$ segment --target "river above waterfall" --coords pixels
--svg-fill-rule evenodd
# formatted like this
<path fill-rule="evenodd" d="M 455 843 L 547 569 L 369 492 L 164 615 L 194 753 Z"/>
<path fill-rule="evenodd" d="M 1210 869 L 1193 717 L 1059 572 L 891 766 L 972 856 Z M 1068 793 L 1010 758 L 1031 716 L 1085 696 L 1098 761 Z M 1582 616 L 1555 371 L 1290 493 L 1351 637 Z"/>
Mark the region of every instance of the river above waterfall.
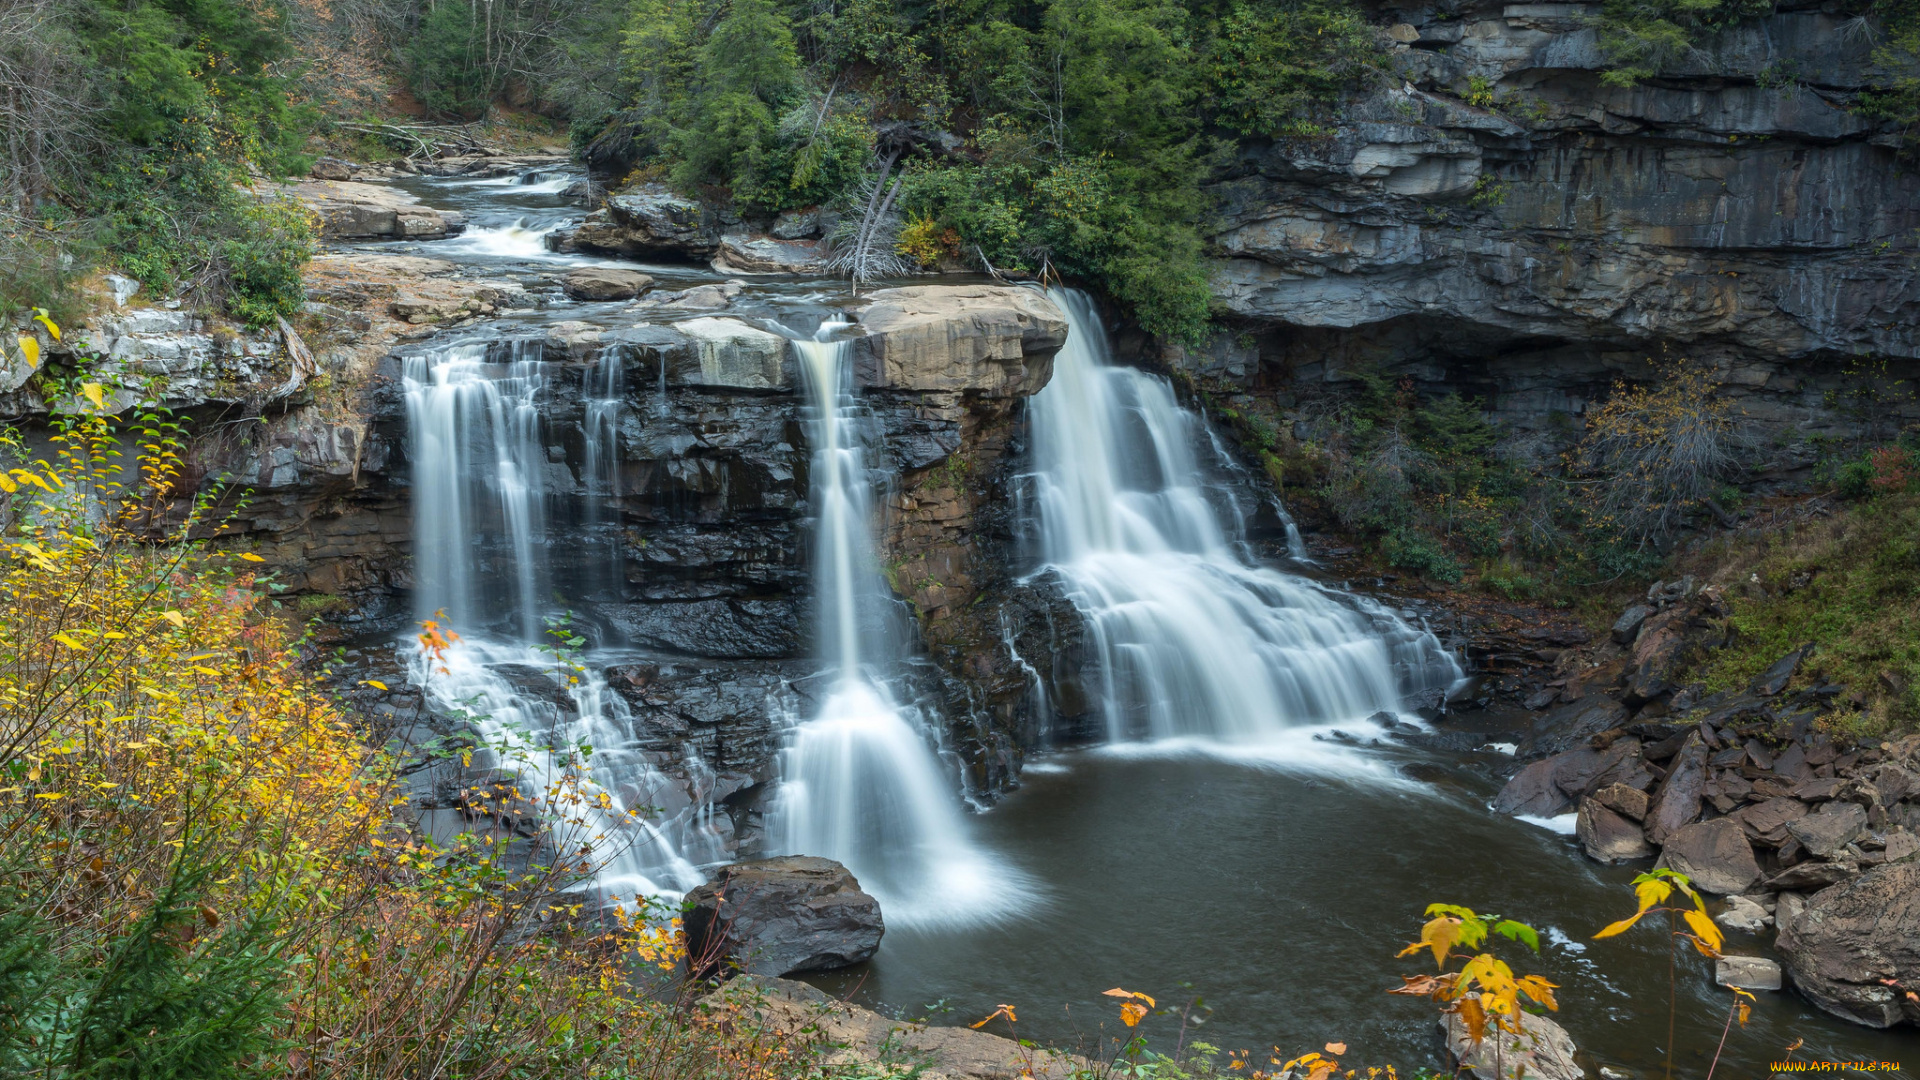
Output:
<path fill-rule="evenodd" d="M 1149 993 L 1175 1008 L 1196 994 L 1213 1010 L 1193 1036 L 1225 1049 L 1278 1047 L 1288 1055 L 1343 1040 L 1351 1062 L 1413 1066 L 1434 1060 L 1431 1006 L 1383 992 L 1423 965 L 1392 955 L 1417 934 L 1421 910 L 1430 902 L 1453 902 L 1527 921 L 1543 929 L 1544 955 L 1515 963 L 1561 984 L 1559 1018 L 1585 1050 L 1648 1077 L 1659 1074 L 1666 1024 L 1665 941 L 1653 927 L 1619 941 L 1590 942 L 1593 931 L 1630 911 L 1632 867 L 1601 867 L 1585 859 L 1567 836 L 1487 812 L 1497 755 L 1452 756 L 1391 746 L 1351 748 L 1299 729 L 1231 752 L 1203 741 L 1094 749 L 1030 761 L 1019 786 L 987 812 L 962 819 L 972 850 L 1011 869 L 1032 893 L 991 921 L 893 926 L 873 962 L 814 980 L 890 1012 L 955 1024 L 979 1020 L 1004 1002 L 1017 1007 L 1023 1037 L 1070 1046 L 1117 1030 L 1111 986 Z M 487 273 L 534 275 L 614 260 L 551 254 L 539 240 L 555 225 L 580 213 L 548 176 L 528 183 L 423 179 L 399 183 L 428 204 L 467 212 L 469 233 L 443 241 L 357 245 L 367 250 L 427 255 Z M 1825 1016 L 1791 993 L 1763 994 L 1753 1020 L 1730 1039 L 1719 1076 L 1755 1076 L 1797 1038 L 1800 1060 L 1897 1059 L 1912 1039 L 1868 1031 Z M 848 301 L 844 281 L 757 277 L 723 314 L 780 323 L 806 335 Z M 1703 1076 L 1729 1000 L 1697 957 L 1682 957 L 1679 1075 Z M 504 316 L 485 331 L 510 333 L 566 318 L 610 326 L 691 316 L 637 312 L 629 304 L 554 300 Z M 665 290 L 727 279 L 707 267 L 642 265 Z M 674 804 L 669 824 L 689 851 L 708 838 L 696 807 Z M 1155 1048 L 1170 1053 L 1179 1023 L 1160 1014 L 1145 1023 Z M 654 789 L 623 776 L 633 805 L 663 805 Z M 548 727 L 555 722 L 521 694 L 508 704 Z M 665 858 L 640 869 L 651 883 L 675 881 Z M 615 730 L 589 731 L 598 748 L 626 752 Z M 568 538 L 528 531 L 525 550 L 541 551 Z M 503 500 L 497 480 L 475 485 L 471 501 Z M 513 445 L 483 432 L 499 460 L 513 465 Z M 660 659 L 596 652 L 592 664 Z M 464 537 L 446 536 L 434 549 L 462 553 Z M 1762 952 L 1758 939 L 1734 937 L 1733 949 Z M 506 591 L 547 592 L 541 580 Z"/>

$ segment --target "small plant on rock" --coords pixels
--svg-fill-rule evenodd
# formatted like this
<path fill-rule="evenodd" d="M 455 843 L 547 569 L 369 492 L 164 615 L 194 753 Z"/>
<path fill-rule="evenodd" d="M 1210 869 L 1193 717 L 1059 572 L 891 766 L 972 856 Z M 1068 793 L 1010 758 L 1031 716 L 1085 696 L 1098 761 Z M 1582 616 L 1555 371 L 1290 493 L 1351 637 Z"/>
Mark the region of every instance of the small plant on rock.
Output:
<path fill-rule="evenodd" d="M 1403 976 L 1405 984 L 1387 992 L 1428 998 L 1439 1003 L 1441 1013 L 1456 1015 L 1471 1045 L 1477 1048 L 1491 1031 L 1520 1036 L 1527 1034 L 1520 1018 L 1523 997 L 1552 1011 L 1559 1008 L 1552 992 L 1557 986 L 1538 975 L 1516 976 L 1509 965 L 1488 951 L 1462 952 L 1455 949 L 1479 950 L 1491 933 L 1539 951 L 1538 932 L 1529 925 L 1492 915 L 1481 915 L 1463 906 L 1435 903 L 1425 910 L 1430 919 L 1423 927 L 1420 939 L 1400 951 L 1399 957 L 1430 950 L 1440 971 L 1433 975 Z M 1456 971 L 1445 970 L 1454 959 L 1464 962 Z M 1503 1075 L 1496 1058 L 1496 1075 Z"/>

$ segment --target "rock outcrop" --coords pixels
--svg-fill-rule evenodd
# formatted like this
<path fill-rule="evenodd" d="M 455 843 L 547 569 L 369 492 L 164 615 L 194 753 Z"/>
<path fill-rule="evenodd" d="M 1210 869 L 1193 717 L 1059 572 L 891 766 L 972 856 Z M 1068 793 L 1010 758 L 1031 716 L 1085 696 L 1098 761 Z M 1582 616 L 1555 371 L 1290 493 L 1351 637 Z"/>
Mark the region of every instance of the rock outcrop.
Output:
<path fill-rule="evenodd" d="M 567 295 L 573 299 L 587 301 L 606 301 L 634 299 L 652 287 L 654 279 L 649 275 L 634 270 L 612 267 L 585 267 L 568 273 L 561 283 Z"/>
<path fill-rule="evenodd" d="M 690 965 L 697 971 L 782 976 L 790 973 L 850 966 L 872 957 L 885 933 L 879 902 L 863 891 L 847 868 L 831 859 L 791 856 L 726 865 L 707 883 L 688 893 L 684 921 Z"/>
<path fill-rule="evenodd" d="M 1662 352 L 1707 366 L 1759 436 L 1747 465 L 1760 481 L 1802 476 L 1818 460 L 1820 439 L 1860 431 L 1864 386 L 1849 357 L 1887 357 L 1890 381 L 1910 373 L 1919 352 L 1920 283 L 1903 269 L 1920 214 L 1920 178 L 1898 157 L 1898 135 L 1848 104 L 1876 79 L 1875 27 L 1844 12 L 1798 6 L 1740 22 L 1703 40 L 1642 86 L 1608 86 L 1592 8 L 1582 6 L 1416 3 L 1375 10 L 1375 21 L 1401 25 L 1394 83 L 1324 121 L 1327 138 L 1248 141 L 1213 191 L 1221 207 L 1212 287 L 1227 324 L 1210 349 L 1163 349 L 1165 361 L 1223 386 L 1295 396 L 1371 369 L 1429 391 L 1474 395 L 1501 423 L 1549 445 L 1618 379 L 1647 379 Z M 1874 395 L 1873 415 L 1888 431 L 1920 418 L 1920 404 Z"/>
<path fill-rule="evenodd" d="M 646 184 L 635 190 L 607 197 L 604 206 L 588 215 L 581 224 L 549 234 L 546 243 L 557 252 L 583 252 L 637 258 L 705 259 L 713 256 L 720 246 L 721 225 L 715 212 L 699 203 L 675 194 L 663 184 Z"/>
<path fill-rule="evenodd" d="M 1920 984 L 1920 859 L 1910 855 L 1897 863 L 1876 867 L 1843 884 L 1824 889 L 1807 900 L 1803 910 L 1782 926 L 1778 942 L 1795 989 L 1826 1011 L 1866 1026 L 1885 1028 L 1900 1024 L 1920 1026 L 1920 1001 L 1912 989 Z"/>
<path fill-rule="evenodd" d="M 315 179 L 283 185 L 279 192 L 308 204 L 320 218 L 322 238 L 333 240 L 434 240 L 461 233 L 465 228 L 464 216 L 456 212 L 431 209 L 417 203 L 406 193 L 387 186 L 338 180 Z"/>
<path fill-rule="evenodd" d="M 865 334 L 856 342 L 855 379 L 860 385 L 877 389 L 960 392 L 995 397 L 1023 396 L 1039 391 L 1050 377 L 1052 356 L 1066 342 L 1067 319 L 1050 300 L 1034 290 L 992 286 L 929 286 L 879 290 L 854 312 Z"/>

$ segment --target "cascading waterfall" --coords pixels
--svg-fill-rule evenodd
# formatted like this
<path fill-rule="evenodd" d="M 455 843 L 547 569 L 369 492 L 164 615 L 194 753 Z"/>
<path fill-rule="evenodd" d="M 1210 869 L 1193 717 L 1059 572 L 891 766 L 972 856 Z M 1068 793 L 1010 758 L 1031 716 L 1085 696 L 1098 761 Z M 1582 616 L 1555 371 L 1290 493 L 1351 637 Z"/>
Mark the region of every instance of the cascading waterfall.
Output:
<path fill-rule="evenodd" d="M 596 540 L 604 542 L 604 549 L 594 561 L 598 566 L 596 586 L 604 590 L 610 599 L 617 599 L 623 580 L 623 549 L 617 516 L 612 512 L 619 497 L 618 427 L 624 403 L 625 383 L 624 353 L 619 348 L 603 349 L 586 368 L 583 385 L 586 395 L 583 423 L 583 480 L 587 495 L 583 520 L 590 545 Z"/>
<path fill-rule="evenodd" d="M 901 709 L 886 682 L 890 607 L 871 546 L 865 442 L 850 389 L 850 342 L 831 340 L 840 323 L 828 323 L 812 341 L 794 341 L 810 400 L 810 431 L 813 442 L 811 496 L 816 513 L 814 554 L 818 645 L 828 667 L 827 688 L 812 716 L 794 726 L 782 758 L 782 785 L 769 830 L 774 850 L 833 858 L 848 866 L 867 890 L 880 898 L 890 925 L 948 924 L 997 918 L 1026 902 L 1022 877 L 996 865 L 972 844 L 957 793 L 957 778 L 944 770 L 916 711 Z"/>
<path fill-rule="evenodd" d="M 1251 564 L 1204 491 L 1197 416 L 1179 406 L 1164 380 L 1108 362 L 1106 334 L 1088 298 L 1076 292 L 1055 289 L 1050 295 L 1068 316 L 1071 334 L 1056 360 L 1051 381 L 1031 402 L 1041 561 L 1059 573 L 1098 653 L 1108 736 L 1115 742 L 1149 740 L 1247 748 L 1279 743 L 1290 728 L 1361 720 L 1380 711 L 1397 711 L 1408 693 L 1455 683 L 1462 671 L 1434 638 L 1366 600 L 1331 593 L 1310 581 Z"/>
<path fill-rule="evenodd" d="M 469 716 L 493 766 L 517 773 L 523 789 L 543 805 L 581 795 L 549 817 L 549 824 L 567 843 L 590 846 L 603 894 L 622 898 L 683 892 L 705 880 L 694 862 L 721 860 L 726 854 L 698 805 L 635 750 L 626 749 L 634 723 L 626 704 L 591 666 L 576 666 L 541 645 L 547 614 L 543 599 L 548 494 L 542 480 L 548 460 L 540 407 L 547 376 L 537 340 L 460 343 L 405 358 L 404 381 L 414 486 L 416 607 L 419 618 L 439 620 L 460 639 L 434 657 L 406 645 L 412 677 L 439 713 Z M 600 443 L 592 470 L 615 468 L 612 419 L 589 410 L 587 441 Z M 576 752 L 582 743 L 594 749 L 590 756 Z M 627 811 L 654 810 L 651 818 Z M 511 597 L 505 610 L 493 601 Z"/>

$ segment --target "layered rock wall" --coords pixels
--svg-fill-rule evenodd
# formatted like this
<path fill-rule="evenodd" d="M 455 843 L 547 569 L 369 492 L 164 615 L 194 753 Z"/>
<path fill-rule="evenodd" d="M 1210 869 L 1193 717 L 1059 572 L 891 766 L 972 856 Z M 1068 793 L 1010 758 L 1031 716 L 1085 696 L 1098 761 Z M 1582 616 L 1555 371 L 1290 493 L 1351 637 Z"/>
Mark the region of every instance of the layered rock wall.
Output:
<path fill-rule="evenodd" d="M 1221 206 L 1214 287 L 1231 329 L 1210 350 L 1172 353 L 1177 366 L 1242 385 L 1279 381 L 1310 389 L 1370 368 L 1482 397 L 1500 420 L 1534 431 L 1577 416 L 1617 378 L 1647 378 L 1654 363 L 1686 357 L 1710 365 L 1766 439 L 1765 472 L 1802 469 L 1816 453 L 1809 443 L 1920 419 L 1912 394 L 1888 393 L 1915 370 L 1920 290 L 1913 263 L 1920 220 L 1920 178 L 1896 154 L 1897 139 L 1850 108 L 1852 97 L 1875 80 L 1873 25 L 1817 9 L 1787 10 L 1728 30 L 1644 86 L 1607 86 L 1594 25 L 1599 4 L 1415 4 L 1377 13 L 1393 21 L 1403 85 L 1376 93 L 1341 116 L 1330 138 L 1247 145 L 1215 190 Z"/>

